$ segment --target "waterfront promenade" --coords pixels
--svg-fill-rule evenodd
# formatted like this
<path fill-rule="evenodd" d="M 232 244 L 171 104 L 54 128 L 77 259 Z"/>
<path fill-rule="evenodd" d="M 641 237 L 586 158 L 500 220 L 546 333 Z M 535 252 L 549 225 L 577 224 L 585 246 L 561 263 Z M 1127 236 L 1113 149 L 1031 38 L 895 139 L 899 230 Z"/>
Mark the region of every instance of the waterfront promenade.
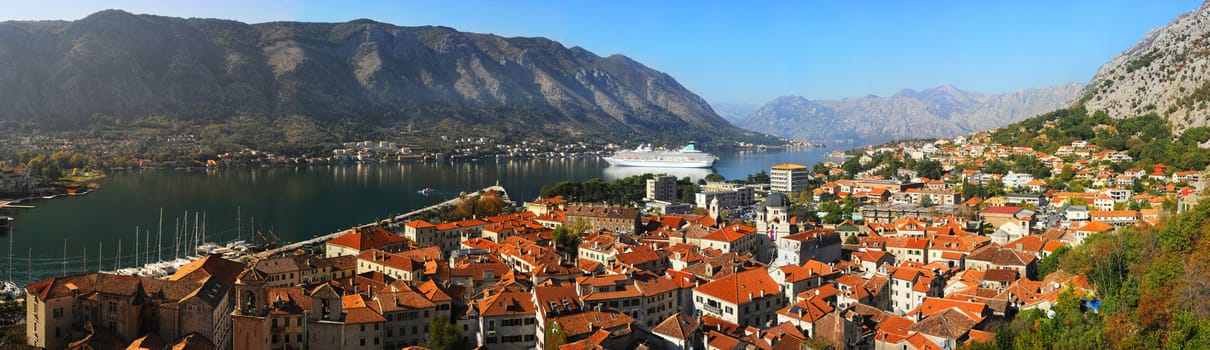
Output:
<path fill-rule="evenodd" d="M 288 252 L 308 245 L 325 242 L 347 232 L 349 230 L 341 230 L 336 232 L 313 238 L 284 245 L 279 247 L 254 254 L 253 256 L 257 258 L 267 258 L 283 252 Z M 402 214 L 380 222 L 375 222 L 361 225 L 358 227 L 363 227 L 394 222 L 400 222 L 405 220 L 420 213 L 447 205 L 455 205 L 460 197 L 455 198 Z M 508 200 L 507 192 L 504 187 L 497 184 L 483 189 L 477 192 L 495 191 L 500 192 L 503 199 Z"/>

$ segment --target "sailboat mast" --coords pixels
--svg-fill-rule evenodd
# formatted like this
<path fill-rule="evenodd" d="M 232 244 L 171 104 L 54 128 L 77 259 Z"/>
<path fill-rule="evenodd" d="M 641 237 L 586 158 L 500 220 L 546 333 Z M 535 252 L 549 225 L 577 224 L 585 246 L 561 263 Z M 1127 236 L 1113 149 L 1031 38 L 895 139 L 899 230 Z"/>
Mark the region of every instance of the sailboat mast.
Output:
<path fill-rule="evenodd" d="M 67 240 L 65 237 L 64 242 L 64 252 L 62 262 L 62 271 L 61 276 L 66 276 L 66 268 L 67 264 L 66 260 L 67 254 Z"/>
<path fill-rule="evenodd" d="M 157 232 L 157 243 L 156 258 L 158 261 L 162 261 L 162 243 L 163 221 L 163 207 L 160 210 L 159 222 Z"/>
<path fill-rule="evenodd" d="M 146 231 L 144 236 L 145 242 L 143 253 L 143 264 L 139 266 L 145 265 L 150 262 L 151 255 L 150 252 L 150 230 Z"/>
<path fill-rule="evenodd" d="M 193 236 L 193 246 L 195 247 L 199 245 L 198 236 L 199 238 L 199 225 L 200 227 L 199 220 L 200 214 L 196 212 L 195 213 L 195 222 Z"/>
<path fill-rule="evenodd" d="M 120 238 L 119 241 L 117 259 L 115 260 L 114 271 L 117 271 L 120 265 L 120 261 L 122 252 L 122 242 Z"/>
<path fill-rule="evenodd" d="M 205 241 L 206 225 L 206 215 L 205 217 L 206 212 L 204 210 L 203 212 L 202 226 L 201 233 L 201 237 L 199 241 L 199 244 L 207 242 Z"/>
<path fill-rule="evenodd" d="M 237 205 L 237 241 L 241 239 L 242 239 L 242 218 L 241 207 Z"/>
<path fill-rule="evenodd" d="M 180 219 L 179 217 L 175 219 L 174 230 L 174 238 L 173 242 L 174 246 L 174 260 L 179 259 L 180 237 L 179 238 L 180 232 Z"/>
<path fill-rule="evenodd" d="M 9 236 L 8 252 L 9 254 L 8 259 L 6 281 L 13 281 L 11 275 L 13 263 L 12 264 L 13 258 L 13 237 L 14 233 L 10 229 Z"/>
<path fill-rule="evenodd" d="M 134 255 L 133 259 L 136 267 L 137 265 L 138 267 L 139 259 L 139 246 L 138 244 L 140 240 L 139 235 L 139 230 L 140 230 L 138 226 L 136 226 L 136 230 L 135 232 L 136 234 L 133 246 L 134 246 Z"/>

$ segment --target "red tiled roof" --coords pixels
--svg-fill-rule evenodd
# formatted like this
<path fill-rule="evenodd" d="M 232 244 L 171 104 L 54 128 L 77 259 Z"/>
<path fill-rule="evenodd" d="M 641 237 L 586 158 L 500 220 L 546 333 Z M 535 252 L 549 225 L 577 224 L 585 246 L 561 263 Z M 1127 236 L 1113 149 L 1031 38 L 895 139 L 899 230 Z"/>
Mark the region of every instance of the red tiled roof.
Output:
<path fill-rule="evenodd" d="M 733 304 L 740 305 L 750 302 L 748 295 L 755 298 L 765 295 L 774 295 L 780 293 L 780 287 L 768 274 L 764 269 L 753 269 L 729 275 L 717 280 L 695 288 L 696 291 L 715 297 Z"/>

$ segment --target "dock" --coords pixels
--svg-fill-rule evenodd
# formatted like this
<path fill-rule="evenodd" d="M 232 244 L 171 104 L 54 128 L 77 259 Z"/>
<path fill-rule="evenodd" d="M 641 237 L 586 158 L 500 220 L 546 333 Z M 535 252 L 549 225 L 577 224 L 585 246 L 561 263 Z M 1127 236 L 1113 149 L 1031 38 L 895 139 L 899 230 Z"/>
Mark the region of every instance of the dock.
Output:
<path fill-rule="evenodd" d="M 349 231 L 347 230 L 342 230 L 336 232 L 306 240 L 296 242 L 254 254 L 254 257 L 262 259 L 270 257 L 280 253 L 295 250 L 308 245 L 325 242 Z M 457 197 L 452 199 L 399 215 L 387 220 L 360 225 L 358 227 L 366 227 L 381 224 L 385 222 L 399 222 L 423 212 L 444 206 L 451 205 L 455 205 L 460 198 Z M 508 199 L 507 191 L 501 186 L 497 184 L 483 189 L 474 193 L 490 191 L 502 192 L 502 197 L 507 203 Z"/>

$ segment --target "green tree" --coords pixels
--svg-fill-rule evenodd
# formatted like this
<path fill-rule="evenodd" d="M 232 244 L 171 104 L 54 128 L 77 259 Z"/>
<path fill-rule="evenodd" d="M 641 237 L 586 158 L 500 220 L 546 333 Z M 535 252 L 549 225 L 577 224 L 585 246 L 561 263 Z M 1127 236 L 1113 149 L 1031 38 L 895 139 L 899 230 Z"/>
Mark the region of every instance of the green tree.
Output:
<path fill-rule="evenodd" d="M 455 325 L 446 318 L 441 316 L 433 318 L 430 322 L 430 329 L 428 341 L 426 342 L 425 347 L 435 350 L 464 350 L 472 348 Z"/>
<path fill-rule="evenodd" d="M 1068 246 L 1062 246 L 1054 251 L 1042 260 L 1037 269 L 1037 275 L 1038 279 L 1041 279 L 1058 269 L 1060 262 L 1071 250 Z"/>
<path fill-rule="evenodd" d="M 845 239 L 844 244 L 855 245 L 861 243 L 856 235 L 850 235 Z"/>
<path fill-rule="evenodd" d="M 551 321 L 547 323 L 544 333 L 544 350 L 558 350 L 563 345 L 567 344 L 566 334 L 562 331 L 562 327 L 556 322 Z"/>
<path fill-rule="evenodd" d="M 935 204 L 933 201 L 931 196 L 927 195 L 922 195 L 921 202 L 921 206 L 926 208 L 934 206 Z"/>
<path fill-rule="evenodd" d="M 717 173 L 712 173 L 704 177 L 705 181 L 714 182 L 722 182 L 726 180 L 725 176 L 721 174 Z"/>
<path fill-rule="evenodd" d="M 822 219 L 825 224 L 838 224 L 843 221 L 843 215 L 841 206 L 834 201 L 827 201 L 820 204 L 819 209 L 820 212 L 825 212 L 826 216 Z"/>
<path fill-rule="evenodd" d="M 923 160 L 923 161 L 916 162 L 914 169 L 916 171 L 918 176 L 925 177 L 931 179 L 940 179 L 944 172 L 941 162 L 936 160 Z"/>

